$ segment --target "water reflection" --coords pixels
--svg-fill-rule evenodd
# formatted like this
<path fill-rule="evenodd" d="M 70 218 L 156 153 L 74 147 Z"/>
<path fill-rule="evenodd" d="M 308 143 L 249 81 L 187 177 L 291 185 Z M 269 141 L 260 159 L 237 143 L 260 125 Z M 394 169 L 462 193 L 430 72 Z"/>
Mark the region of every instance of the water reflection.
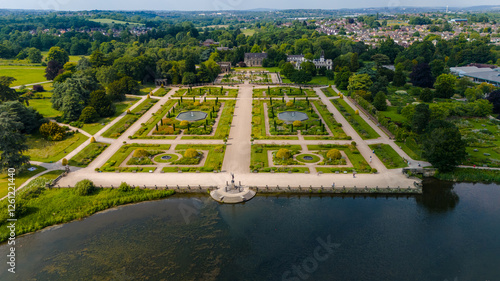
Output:
<path fill-rule="evenodd" d="M 459 202 L 459 198 L 458 194 L 454 190 L 454 183 L 452 182 L 435 180 L 433 179 L 425 179 L 423 187 L 423 193 L 421 196 L 417 196 L 416 201 L 419 206 L 423 206 L 427 210 L 432 213 L 438 213 L 447 212 L 453 210 L 457 206 Z"/>

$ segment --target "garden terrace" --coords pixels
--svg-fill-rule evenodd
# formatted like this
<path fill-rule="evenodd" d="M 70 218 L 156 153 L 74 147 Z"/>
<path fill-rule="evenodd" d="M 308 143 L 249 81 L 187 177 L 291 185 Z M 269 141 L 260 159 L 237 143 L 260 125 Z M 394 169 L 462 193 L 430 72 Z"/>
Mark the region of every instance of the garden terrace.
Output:
<path fill-rule="evenodd" d="M 359 114 L 356 114 L 354 110 L 342 99 L 334 99 L 330 101 L 334 104 L 334 105 L 341 113 L 363 139 L 373 139 L 381 137 Z"/>
<path fill-rule="evenodd" d="M 310 101 L 300 101 L 292 101 L 285 103 L 276 101 L 271 103 L 266 101 L 267 107 L 267 112 L 269 120 L 270 135 L 296 135 L 299 129 L 302 135 L 327 135 L 329 134 L 323 122 L 320 118 Z M 279 114 L 289 112 L 300 112 L 308 115 L 308 119 L 297 122 L 286 122 L 279 119 Z M 298 126 L 299 122 L 301 126 Z"/>
<path fill-rule="evenodd" d="M 134 133 L 135 134 L 129 138 L 134 139 L 141 139 L 162 138 L 175 138 L 175 136 L 155 136 L 151 135 L 152 130 L 154 130 L 157 124 L 161 124 L 161 121 L 167 114 L 171 109 L 177 102 L 177 100 L 169 100 L 163 104 L 161 108 L 155 113 L 153 115 L 145 124 L 141 124 L 141 128 Z"/>
<path fill-rule="evenodd" d="M 130 111 L 130 114 L 127 114 L 111 127 L 107 131 L 102 134 L 103 137 L 112 138 L 117 138 L 124 132 L 136 121 L 155 104 L 159 100 L 155 99 L 146 99 L 141 103 L 137 107 Z"/>
<path fill-rule="evenodd" d="M 354 144 L 348 145 L 344 145 L 324 144 L 322 145 L 309 145 L 307 146 L 310 151 L 313 151 L 317 154 L 323 155 L 324 159 L 328 159 L 326 157 L 327 152 L 331 149 L 337 149 L 343 153 L 347 157 L 346 161 L 350 162 L 352 166 L 348 167 L 320 167 L 319 164 L 316 168 L 317 172 L 330 173 L 352 173 L 354 169 L 358 173 L 370 173 L 375 172 L 366 161 Z M 325 162 L 320 164 L 333 164 L 331 163 Z"/>
<path fill-rule="evenodd" d="M 81 167 L 86 167 L 109 146 L 108 144 L 104 143 L 91 143 L 87 146 L 72 158 L 68 161 L 68 164 L 72 166 Z"/>
<path fill-rule="evenodd" d="M 217 119 L 220 115 L 221 108 L 224 107 L 225 102 L 219 102 L 215 100 L 208 100 L 203 102 L 195 101 L 181 101 L 179 98 L 171 107 L 167 112 L 165 117 L 161 119 L 159 124 L 155 123 L 151 134 L 154 136 L 157 135 L 176 135 L 182 133 L 185 135 L 211 135 L 213 131 L 213 127 L 216 123 Z M 179 120 L 177 117 L 179 113 L 188 112 L 191 111 L 197 111 L 205 113 L 208 117 L 202 120 L 194 121 Z"/>
<path fill-rule="evenodd" d="M 183 155 L 187 149 L 193 149 L 204 152 L 203 157 L 205 157 L 204 161 L 202 166 L 198 165 L 199 162 L 195 164 L 194 163 L 190 166 L 190 159 L 183 159 L 184 157 L 171 163 L 169 166 L 163 167 L 162 172 L 168 173 L 171 172 L 207 172 L 220 171 L 223 162 L 226 146 L 222 144 L 220 145 L 204 145 L 180 144 L 175 147 L 176 153 Z"/>
<path fill-rule="evenodd" d="M 298 137 L 284 136 L 269 136 L 266 131 L 266 125 L 268 126 L 266 119 L 266 114 L 264 106 L 268 101 L 262 100 L 253 100 L 252 115 L 252 137 L 256 139 L 293 139 L 297 141 Z"/>
<path fill-rule="evenodd" d="M 320 114 L 323 120 L 326 124 L 330 130 L 332 134 L 334 139 L 344 140 L 348 140 L 352 139 L 351 137 L 346 135 L 346 134 L 342 128 L 342 124 L 338 123 L 335 119 L 333 115 L 328 109 L 326 105 L 324 104 L 319 100 L 313 100 L 312 102 L 314 105 L 316 109 Z M 332 137 L 326 137 L 326 139 L 331 139 Z M 310 137 L 305 137 L 306 140 Z"/>
<path fill-rule="evenodd" d="M 237 97 L 238 93 L 238 89 L 228 88 L 223 86 L 219 87 L 203 87 L 193 88 L 179 89 L 172 97 L 204 97 L 202 96 L 211 97 Z"/>
<path fill-rule="evenodd" d="M 375 144 L 369 146 L 375 153 L 375 154 L 383 163 L 388 169 L 403 168 L 408 166 L 408 165 L 404 160 L 390 145 L 386 144 Z"/>
<path fill-rule="evenodd" d="M 330 87 L 326 87 L 328 88 L 322 88 L 321 91 L 328 97 L 333 97 L 338 96 L 337 92 L 336 92 Z"/>
<path fill-rule="evenodd" d="M 159 88 L 156 92 L 155 91 L 153 95 L 158 97 L 162 97 L 169 93 L 171 90 L 171 88 L 166 88 L 163 87 Z"/>
<path fill-rule="evenodd" d="M 155 155 L 162 154 L 169 150 L 171 146 L 170 144 L 126 144 L 121 147 L 99 170 L 103 172 L 113 172 L 117 171 L 124 172 L 149 172 L 150 170 L 154 171 L 156 168 L 155 164 L 150 157 L 143 157 L 143 159 L 133 159 L 132 154 L 138 149 L 142 149 L 146 150 L 149 154 L 149 156 L 154 157 Z M 137 165 L 134 167 L 129 167 L 132 165 Z M 123 166 L 128 165 L 125 167 Z"/>
<path fill-rule="evenodd" d="M 253 98 L 270 97 L 286 97 L 284 96 L 293 97 L 317 97 L 316 92 L 312 89 L 308 88 L 284 87 L 269 87 L 265 88 L 259 88 L 253 90 Z"/>
<path fill-rule="evenodd" d="M 301 149 L 302 149 L 300 145 L 271 145 L 257 144 L 252 146 L 251 151 L 251 159 L 250 170 L 254 172 L 290 172 L 299 173 L 310 172 L 309 168 L 302 163 L 295 160 L 293 156 L 301 154 Z M 276 152 L 281 149 L 287 149 L 290 153 L 290 157 L 284 160 L 280 158 L 275 157 Z M 286 167 L 291 165 L 294 167 Z"/>

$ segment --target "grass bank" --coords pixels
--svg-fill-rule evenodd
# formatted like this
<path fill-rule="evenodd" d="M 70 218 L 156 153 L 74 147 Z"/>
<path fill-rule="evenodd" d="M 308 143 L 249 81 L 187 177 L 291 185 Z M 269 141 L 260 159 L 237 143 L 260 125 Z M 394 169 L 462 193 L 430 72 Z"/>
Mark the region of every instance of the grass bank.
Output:
<path fill-rule="evenodd" d="M 37 181 L 37 184 L 32 185 L 22 193 L 19 194 L 17 202 L 21 212 L 17 212 L 18 216 L 18 220 L 16 230 L 16 235 L 19 235 L 40 230 L 46 227 L 68 222 L 86 217 L 96 213 L 116 206 L 150 200 L 154 200 L 168 197 L 175 193 L 173 190 L 147 190 L 137 189 L 126 192 L 108 188 L 102 189 L 98 189 L 92 195 L 84 196 L 76 195 L 72 188 L 58 188 L 46 189 L 41 186 L 41 181 Z M 7 212 L 2 212 L 0 226 L 6 225 Z M 0 242 L 5 241 L 8 237 L 8 232 L 4 231 L 0 233 Z M 7 209 L 7 200 L 0 202 L 0 207 L 5 210 Z"/>
<path fill-rule="evenodd" d="M 471 168 L 458 168 L 453 171 L 445 173 L 439 171 L 433 176 L 436 178 L 441 180 L 461 182 L 482 182 L 489 183 L 493 182 L 496 183 L 500 183 L 500 171 L 496 170 L 477 169 Z"/>

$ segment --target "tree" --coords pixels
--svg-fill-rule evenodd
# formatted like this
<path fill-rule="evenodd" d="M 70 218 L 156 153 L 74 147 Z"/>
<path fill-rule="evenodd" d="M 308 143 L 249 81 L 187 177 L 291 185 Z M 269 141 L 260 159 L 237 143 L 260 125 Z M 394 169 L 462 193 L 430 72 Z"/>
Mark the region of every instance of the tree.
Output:
<path fill-rule="evenodd" d="M 423 143 L 423 155 L 433 166 L 443 172 L 447 172 L 452 170 L 464 160 L 466 156 L 466 144 L 462 139 L 460 132 L 456 126 L 448 122 L 440 120 L 436 120 L 431 122 L 425 139 Z"/>
<path fill-rule="evenodd" d="M 252 53 L 261 53 L 262 51 L 259 45 L 255 44 L 254 44 L 250 51 Z"/>
<path fill-rule="evenodd" d="M 327 152 L 327 157 L 330 161 L 335 160 L 341 159 L 342 156 L 339 150 L 337 149 L 332 149 Z"/>
<path fill-rule="evenodd" d="M 296 71 L 294 67 L 290 62 L 286 62 L 283 66 L 282 70 L 280 72 L 281 75 L 286 77 L 288 78 Z"/>
<path fill-rule="evenodd" d="M 0 110 L 0 170 L 5 171 L 11 168 L 18 170 L 23 170 L 25 166 L 29 164 L 29 157 L 22 154 L 29 148 L 26 144 L 26 137 L 21 132 L 23 128 L 23 125 L 16 113 L 9 111 Z"/>
<path fill-rule="evenodd" d="M 61 83 L 55 83 L 52 97 L 51 98 L 53 108 L 63 112 L 63 119 L 69 121 L 77 120 L 80 116 L 81 112 L 88 102 L 90 97 L 90 93 L 98 89 L 99 86 L 94 77 L 85 75 L 86 74 L 77 72 L 70 78 Z"/>
<path fill-rule="evenodd" d="M 439 76 L 445 72 L 445 64 L 443 60 L 439 60 L 435 59 L 437 60 L 433 60 L 430 64 L 432 76 L 435 78 L 439 77 Z"/>
<path fill-rule="evenodd" d="M 349 81 L 347 89 L 351 92 L 360 91 L 360 90 L 364 91 L 368 91 L 368 90 L 372 85 L 373 83 L 368 74 L 355 74 L 350 77 L 348 81 Z"/>
<path fill-rule="evenodd" d="M 347 67 L 342 67 L 339 73 L 335 74 L 335 78 L 334 81 L 338 88 L 342 90 L 347 90 L 348 85 L 349 83 L 349 79 L 352 74 L 349 68 Z"/>
<path fill-rule="evenodd" d="M 15 90 L 10 87 L 13 82 L 17 80 L 16 79 L 12 77 L 4 76 L 0 76 L 0 101 L 4 102 L 7 101 L 17 100 L 18 98 L 18 94 Z"/>
<path fill-rule="evenodd" d="M 316 71 L 317 73 L 316 67 L 313 62 L 308 61 L 301 63 L 300 68 L 305 71 L 310 75 L 313 77 L 316 76 Z"/>
<path fill-rule="evenodd" d="M 148 151 L 144 149 L 140 148 L 138 149 L 136 149 L 133 154 L 133 157 L 138 158 L 142 158 L 140 159 L 148 157 L 150 155 Z"/>
<path fill-rule="evenodd" d="M 433 87 L 434 80 L 432 76 L 430 66 L 426 63 L 419 63 L 413 67 L 413 70 L 410 75 L 410 80 L 413 85 L 419 87 L 425 88 L 425 87 L 429 88 Z"/>
<path fill-rule="evenodd" d="M 440 98 L 451 98 L 454 94 L 455 92 L 454 87 L 456 83 L 457 80 L 455 76 L 451 74 L 442 74 L 435 80 L 437 81 L 433 84 L 436 90 L 436 96 Z"/>
<path fill-rule="evenodd" d="M 397 69 L 395 72 L 393 80 L 393 85 L 397 87 L 401 87 L 405 85 L 406 83 L 406 76 L 403 71 L 402 69 Z"/>
<path fill-rule="evenodd" d="M 97 68 L 107 65 L 108 61 L 105 54 L 104 54 L 98 49 L 97 48 L 90 56 L 89 61 L 92 66 L 92 67 Z"/>
<path fill-rule="evenodd" d="M 196 75 L 192 72 L 184 72 L 182 79 L 182 84 L 192 84 L 196 83 Z"/>
<path fill-rule="evenodd" d="M 424 88 L 420 93 L 419 98 L 424 102 L 432 102 L 433 100 L 433 94 L 430 88 Z"/>
<path fill-rule="evenodd" d="M 280 148 L 276 154 L 276 158 L 283 160 L 286 160 L 290 158 L 291 156 L 290 152 L 289 150 L 285 148 L 281 148 L 281 150 Z"/>
<path fill-rule="evenodd" d="M 127 94 L 137 94 L 139 91 L 140 87 L 137 81 L 133 80 L 130 76 L 126 76 L 118 80 L 117 80 L 109 84 L 107 88 L 107 93 L 110 99 L 114 100 L 115 101 L 121 101 L 125 100 L 126 93 Z"/>
<path fill-rule="evenodd" d="M 45 70 L 45 76 L 48 80 L 52 80 L 58 76 L 63 68 L 63 65 L 58 62 L 59 61 L 52 60 L 50 61 L 49 61 Z"/>
<path fill-rule="evenodd" d="M 391 63 L 391 59 L 387 56 L 383 54 L 376 54 L 371 57 L 371 60 L 375 62 L 377 66 L 377 68 L 379 68 L 383 65 L 386 65 Z"/>
<path fill-rule="evenodd" d="M 95 190 L 96 189 L 94 183 L 91 181 L 87 179 L 84 179 L 84 180 L 77 182 L 75 186 L 75 190 L 74 190 L 77 195 L 84 196 L 92 194 Z"/>
<path fill-rule="evenodd" d="M 53 47 L 51 47 L 47 55 L 46 61 L 48 62 L 52 61 L 56 61 L 61 65 L 63 65 L 69 61 L 69 56 L 67 52 L 63 49 L 59 47 L 55 46 Z"/>
<path fill-rule="evenodd" d="M 49 122 L 41 125 L 39 131 L 42 136 L 48 140 L 57 141 L 59 141 L 63 139 L 65 135 L 65 131 L 63 127 L 59 126 L 57 123 L 53 122 Z"/>
<path fill-rule="evenodd" d="M 95 108 L 91 106 L 88 106 L 83 109 L 79 118 L 79 122 L 80 121 L 84 123 L 92 123 L 96 121 L 99 117 L 99 115 L 95 109 Z"/>
<path fill-rule="evenodd" d="M 412 130 L 418 134 L 422 134 L 428 126 L 430 118 L 430 112 L 429 105 L 424 103 L 422 103 L 415 106 L 415 111 L 413 115 L 412 124 Z"/>
<path fill-rule="evenodd" d="M 493 113 L 500 114 L 500 90 L 496 90 L 488 94 L 487 99 L 493 106 Z"/>
<path fill-rule="evenodd" d="M 61 162 L 62 166 L 67 166 L 68 164 L 68 160 L 65 158 L 63 158 Z"/>
<path fill-rule="evenodd" d="M 295 71 L 289 78 L 293 83 L 302 84 L 304 84 L 312 80 L 312 77 L 307 71 L 303 70 L 298 70 L 300 71 Z"/>
<path fill-rule="evenodd" d="M 302 126 L 302 122 L 300 120 L 296 120 L 293 122 L 293 126 L 296 127 L 301 127 Z"/>
<path fill-rule="evenodd" d="M 382 111 L 388 110 L 387 109 L 387 104 L 386 100 L 387 98 L 384 92 L 378 92 L 374 98 L 373 104 L 377 110 Z"/>
<path fill-rule="evenodd" d="M 20 122 L 23 124 L 23 128 L 21 129 L 21 133 L 26 134 L 30 134 L 36 132 L 42 124 L 46 122 L 45 118 L 33 108 L 27 107 L 22 103 L 18 101 L 11 101 L 0 104 L 0 112 L 10 112 L 14 113 L 18 117 Z"/>
<path fill-rule="evenodd" d="M 28 50 L 28 59 L 30 62 L 31 63 L 41 63 L 43 58 L 41 52 L 36 48 L 31 48 L 29 49 Z"/>
<path fill-rule="evenodd" d="M 99 90 L 93 91 L 90 95 L 90 97 L 89 106 L 93 107 L 99 115 L 101 117 L 108 117 L 114 115 L 116 109 L 110 97 L 106 95 L 105 91 L 101 89 Z"/>
<path fill-rule="evenodd" d="M 190 148 L 186 150 L 184 154 L 184 157 L 189 158 L 196 158 L 198 155 L 199 153 L 194 149 Z"/>

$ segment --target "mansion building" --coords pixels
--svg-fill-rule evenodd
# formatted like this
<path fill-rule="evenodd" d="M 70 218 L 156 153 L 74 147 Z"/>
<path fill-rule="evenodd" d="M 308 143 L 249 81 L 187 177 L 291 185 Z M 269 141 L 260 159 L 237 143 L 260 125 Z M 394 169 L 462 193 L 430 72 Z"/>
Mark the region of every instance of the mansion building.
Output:
<path fill-rule="evenodd" d="M 315 65 L 317 69 L 321 68 L 322 67 L 326 68 L 328 70 L 332 70 L 333 68 L 333 61 L 330 59 L 325 59 L 324 57 L 324 53 L 322 52 L 320 57 L 319 59 L 309 60 L 304 57 L 304 55 L 288 55 L 287 58 L 287 62 L 288 62 L 292 63 L 295 67 L 296 69 L 300 69 L 300 66 L 303 62 L 310 61 Z"/>

